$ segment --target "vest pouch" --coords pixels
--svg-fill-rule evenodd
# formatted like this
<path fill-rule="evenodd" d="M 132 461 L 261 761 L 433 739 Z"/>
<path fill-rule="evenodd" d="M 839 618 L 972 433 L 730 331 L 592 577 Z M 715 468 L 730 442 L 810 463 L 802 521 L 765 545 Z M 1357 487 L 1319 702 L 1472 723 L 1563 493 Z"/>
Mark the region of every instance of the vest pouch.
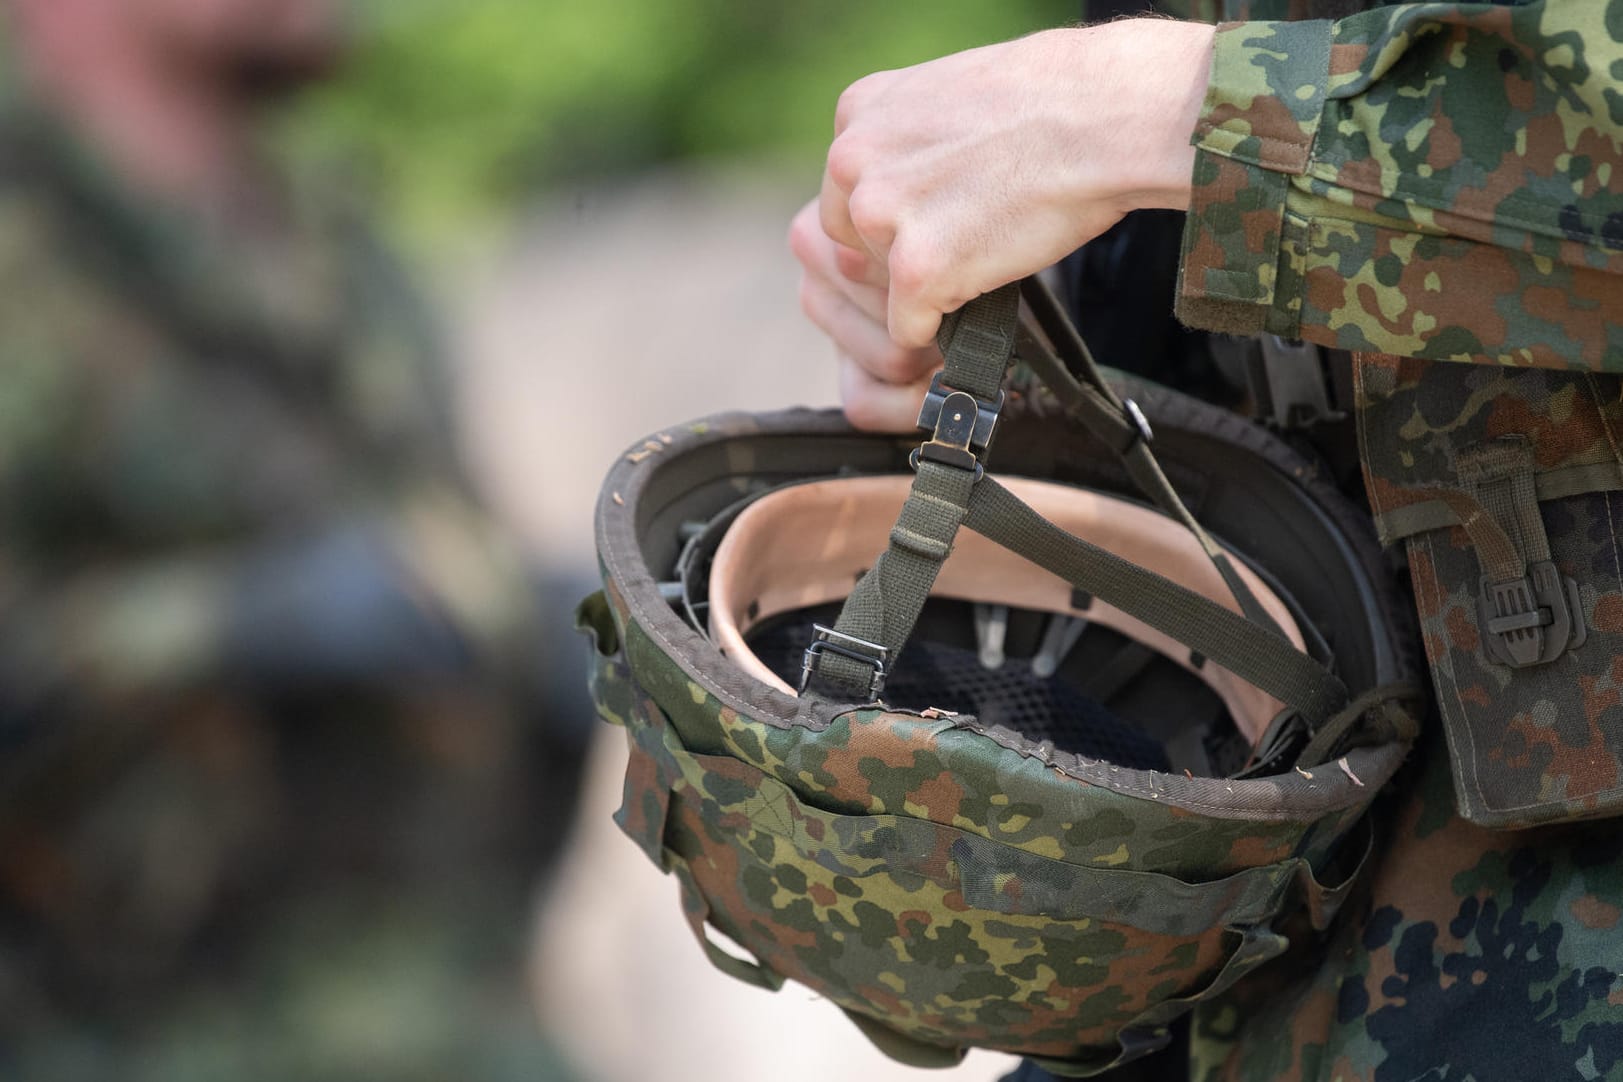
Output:
<path fill-rule="evenodd" d="M 1623 518 L 1623 460 L 1619 454 L 1623 382 L 1617 376 L 1538 369 L 1520 369 L 1360 355 L 1357 366 L 1359 438 L 1369 497 L 1383 544 L 1405 543 L 1437 707 L 1446 727 L 1459 814 L 1479 825 L 1507 829 L 1623 813 L 1623 572 L 1616 527 Z"/>

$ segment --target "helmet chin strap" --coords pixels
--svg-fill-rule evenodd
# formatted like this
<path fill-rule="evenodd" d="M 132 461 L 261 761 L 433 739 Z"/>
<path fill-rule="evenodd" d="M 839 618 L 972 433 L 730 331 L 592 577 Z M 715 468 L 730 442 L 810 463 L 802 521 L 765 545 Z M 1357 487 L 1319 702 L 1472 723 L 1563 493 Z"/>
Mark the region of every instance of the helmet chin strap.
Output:
<path fill-rule="evenodd" d="M 715 549 L 708 574 L 707 607 L 709 636 L 731 661 L 754 678 L 788 692 L 788 686 L 752 651 L 747 638 L 754 628 L 779 616 L 840 601 L 886 543 L 886 529 L 907 496 L 908 478 L 897 475 L 833 478 L 786 486 L 760 497 L 737 515 Z M 1036 677 L 1051 677 L 1089 623 L 1107 628 L 1186 669 L 1211 688 L 1252 747 L 1285 704 L 1250 685 L 1225 668 L 1105 600 L 1075 589 L 1069 581 L 1028 561 L 997 542 L 974 532 L 962 532 L 933 585 L 932 596 L 973 603 L 977 622 L 1007 622 L 1011 610 L 1049 614 L 1048 631 L 1030 663 Z M 1113 495 L 1042 480 L 1010 478 L 1006 486 L 1043 517 L 1098 548 L 1183 585 L 1218 605 L 1233 607 L 1226 585 L 1189 532 L 1149 507 Z M 1247 585 L 1298 651 L 1306 646 L 1288 605 L 1250 567 L 1239 565 Z"/>
<path fill-rule="evenodd" d="M 1224 667 L 1301 714 L 1311 731 L 1345 704 L 1348 693 L 1339 678 L 1291 644 L 1222 548 L 1195 520 L 1172 487 L 1150 448 L 1154 436 L 1137 404 L 1117 397 L 1050 292 L 1034 278 L 983 295 L 944 321 L 940 337 L 946 363 L 926 397 L 919 423 L 932 434 L 911 457 L 917 473 L 882 554 L 856 585 L 833 628 L 818 625 L 804 659 L 800 690 L 836 700 L 878 700 L 891 666 L 908 639 L 961 526 L 967 526 Z M 1060 529 L 986 474 L 983 461 L 1004 401 L 1000 383 L 1020 344 L 1023 358 L 1079 422 L 1109 446 L 1144 493 L 1194 537 L 1244 616 L 1166 577 Z M 1021 295 L 1029 303 L 1036 326 L 1020 326 Z M 1046 344 L 1063 351 L 1075 374 Z"/>

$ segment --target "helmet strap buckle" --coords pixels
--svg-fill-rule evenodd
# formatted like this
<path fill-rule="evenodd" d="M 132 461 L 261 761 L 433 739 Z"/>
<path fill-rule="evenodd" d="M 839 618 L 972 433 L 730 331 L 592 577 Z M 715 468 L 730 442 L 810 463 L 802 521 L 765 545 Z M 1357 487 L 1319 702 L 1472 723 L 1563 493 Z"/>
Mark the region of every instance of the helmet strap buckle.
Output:
<path fill-rule="evenodd" d="M 918 428 L 931 432 L 931 437 L 912 453 L 909 459 L 916 470 L 921 459 L 973 471 L 978 479 L 985 471 L 980 460 L 992 439 L 1005 398 L 1004 392 L 999 391 L 995 400 L 984 400 L 944 383 L 944 372 L 937 372 L 925 396 L 918 418 Z"/>
<path fill-rule="evenodd" d="M 889 649 L 883 645 L 818 624 L 814 624 L 813 640 L 804 653 L 799 692 L 804 694 L 824 655 L 831 655 L 870 666 L 873 670 L 868 683 L 868 694 L 877 699 L 889 674 Z"/>

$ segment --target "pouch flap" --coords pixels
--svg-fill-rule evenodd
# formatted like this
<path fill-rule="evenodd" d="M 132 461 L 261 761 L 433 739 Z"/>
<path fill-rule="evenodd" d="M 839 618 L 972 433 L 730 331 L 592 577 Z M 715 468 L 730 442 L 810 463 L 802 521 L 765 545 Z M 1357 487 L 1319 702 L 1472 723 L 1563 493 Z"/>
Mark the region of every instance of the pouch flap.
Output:
<path fill-rule="evenodd" d="M 1623 622 L 1623 575 L 1616 526 L 1623 513 L 1623 463 L 1616 440 L 1623 383 L 1615 376 L 1563 371 L 1503 368 L 1361 356 L 1358 373 L 1360 441 L 1371 503 L 1384 542 L 1406 542 L 1424 644 L 1451 753 L 1459 811 L 1479 825 L 1508 829 L 1623 812 Z"/>

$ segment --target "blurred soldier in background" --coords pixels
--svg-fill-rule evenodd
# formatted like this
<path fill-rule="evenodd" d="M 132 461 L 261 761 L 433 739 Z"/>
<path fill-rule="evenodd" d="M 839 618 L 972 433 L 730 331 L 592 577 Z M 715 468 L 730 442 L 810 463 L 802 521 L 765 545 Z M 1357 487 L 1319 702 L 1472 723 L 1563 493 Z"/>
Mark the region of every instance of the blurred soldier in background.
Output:
<path fill-rule="evenodd" d="M 0 93 L 0 1074 L 8 1078 L 548 1078 L 518 978 L 529 886 L 570 808 L 579 745 L 551 719 L 528 570 L 475 504 L 453 453 L 448 387 L 418 301 L 342 201 L 281 175 L 261 147 L 263 106 L 334 68 L 345 42 L 335 0 L 7 0 L 11 57 Z"/>

